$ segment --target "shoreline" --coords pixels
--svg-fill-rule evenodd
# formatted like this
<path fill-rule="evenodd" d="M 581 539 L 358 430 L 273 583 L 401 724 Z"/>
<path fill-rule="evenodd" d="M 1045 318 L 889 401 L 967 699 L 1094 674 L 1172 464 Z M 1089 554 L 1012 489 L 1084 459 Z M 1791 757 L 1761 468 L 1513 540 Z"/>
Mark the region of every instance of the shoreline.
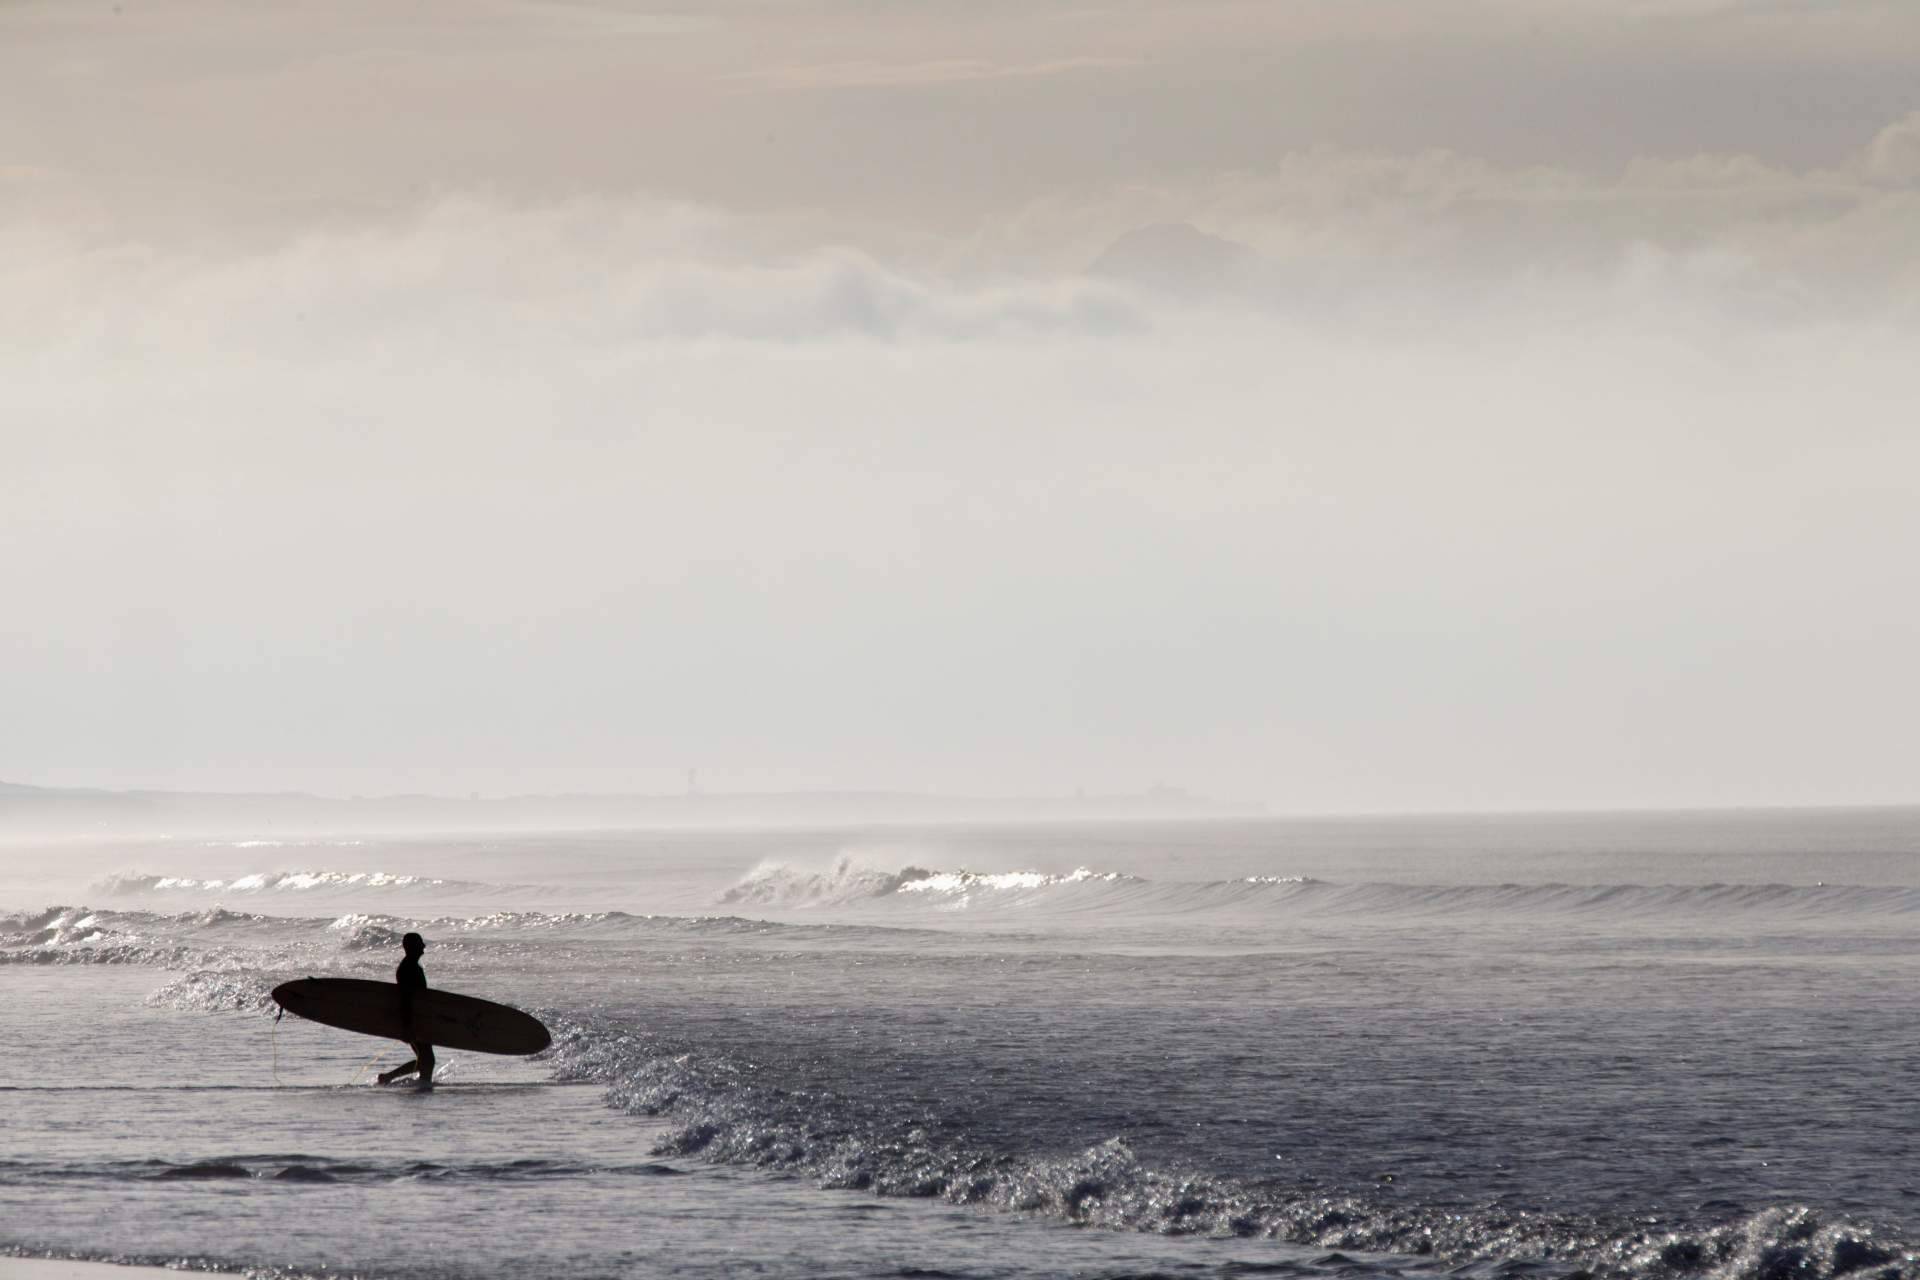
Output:
<path fill-rule="evenodd" d="M 146 1264 L 48 1257 L 19 1256 L 0 1254 L 0 1280 L 159 1280 L 180 1275 L 184 1271 L 200 1271 L 196 1268 L 175 1268 Z"/>

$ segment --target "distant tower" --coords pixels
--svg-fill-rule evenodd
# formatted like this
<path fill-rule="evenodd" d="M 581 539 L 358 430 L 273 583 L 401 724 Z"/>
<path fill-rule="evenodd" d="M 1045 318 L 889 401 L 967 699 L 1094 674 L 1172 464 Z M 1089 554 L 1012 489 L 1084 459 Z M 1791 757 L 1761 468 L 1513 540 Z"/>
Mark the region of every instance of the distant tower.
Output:
<path fill-rule="evenodd" d="M 699 792 L 697 768 L 688 768 L 687 773 L 687 796 L 697 796 Z"/>

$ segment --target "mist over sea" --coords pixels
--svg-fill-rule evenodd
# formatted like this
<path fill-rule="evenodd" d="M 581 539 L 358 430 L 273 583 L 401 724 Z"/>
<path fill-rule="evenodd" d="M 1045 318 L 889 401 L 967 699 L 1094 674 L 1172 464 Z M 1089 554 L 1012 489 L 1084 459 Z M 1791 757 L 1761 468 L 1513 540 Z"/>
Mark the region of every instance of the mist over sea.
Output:
<path fill-rule="evenodd" d="M 1073 821 L 603 832 L 69 840 L 12 844 L 0 863 L 0 1251 L 283 1272 L 408 1277 L 1416 1274 L 1751 1278 L 1920 1277 L 1920 809 L 1398 819 Z M 555 1031 L 555 1047 L 531 1061 L 447 1052 L 431 1095 L 369 1083 L 403 1048 L 272 1015 L 271 986 L 304 975 L 389 977 L 406 930 L 424 933 L 430 983 L 532 1009 Z"/>

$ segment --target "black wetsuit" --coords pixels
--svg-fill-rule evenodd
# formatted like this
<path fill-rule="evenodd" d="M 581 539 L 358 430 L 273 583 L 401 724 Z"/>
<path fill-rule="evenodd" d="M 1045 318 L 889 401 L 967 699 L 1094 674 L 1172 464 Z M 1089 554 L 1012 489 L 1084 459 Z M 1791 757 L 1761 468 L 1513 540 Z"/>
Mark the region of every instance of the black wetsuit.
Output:
<path fill-rule="evenodd" d="M 427 991 L 426 976 L 417 956 L 407 954 L 397 966 L 396 981 L 401 991 L 403 1020 L 411 1024 L 413 993 Z M 386 1081 L 417 1073 L 420 1083 L 430 1085 L 435 1062 L 431 1044 L 424 1041 L 410 1043 L 415 1055 L 414 1060 L 382 1075 L 382 1080 Z"/>

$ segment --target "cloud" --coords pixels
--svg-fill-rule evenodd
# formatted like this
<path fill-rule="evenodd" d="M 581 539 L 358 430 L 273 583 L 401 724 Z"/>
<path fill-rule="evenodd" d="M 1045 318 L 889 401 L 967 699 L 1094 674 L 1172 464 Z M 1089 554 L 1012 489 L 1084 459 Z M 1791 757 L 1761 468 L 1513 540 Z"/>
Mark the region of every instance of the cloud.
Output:
<path fill-rule="evenodd" d="M 543 203 L 468 194 L 248 245 L 181 247 L 21 214 L 0 221 L 0 334 L 19 350 L 130 351 L 186 347 L 298 361 L 407 348 L 419 356 L 491 348 L 525 353 L 620 352 L 673 343 L 951 343 L 1125 338 L 1226 323 L 1250 308 L 1285 324 L 1572 325 L 1619 319 L 1675 327 L 1912 324 L 1920 317 L 1920 197 L 1908 167 L 1920 156 L 1920 114 L 1887 125 L 1843 165 L 1798 170 L 1731 153 L 1641 158 L 1603 175 L 1557 166 L 1507 165 L 1442 149 L 1401 154 L 1318 147 L 1287 154 L 1265 169 L 1198 175 L 1181 182 L 1067 189 L 964 237 L 940 237 L 801 214 L 741 214 L 679 201 L 585 196 Z"/>
<path fill-rule="evenodd" d="M 1798 317 L 1913 319 L 1920 282 L 1920 226 L 1906 166 L 1920 158 L 1920 116 L 1886 127 L 1858 156 L 1832 168 L 1792 169 L 1736 153 L 1641 157 L 1605 174 L 1549 165 L 1505 165 L 1448 150 L 1392 153 L 1317 147 L 1287 154 L 1269 167 L 1057 195 L 1033 202 L 982 237 L 981 254 L 1067 267 L 1093 263 L 1145 227 L 1177 225 L 1253 250 L 1259 260 L 1236 283 L 1309 306 L 1430 303 L 1471 309 L 1611 293 L 1624 283 L 1646 284 L 1651 263 L 1666 263 L 1676 295 L 1789 321 Z"/>
<path fill-rule="evenodd" d="M 282 244 L 224 254 L 91 244 L 36 225 L 0 230 L 0 242 L 10 245 L 0 331 L 27 346 L 68 341 L 121 347 L 198 342 L 208 349 L 302 357 L 378 345 L 396 335 L 451 352 L 473 343 L 511 342 L 542 350 L 576 344 L 585 349 L 716 339 L 785 343 L 857 337 L 882 341 L 1119 333 L 1141 329 L 1145 319 L 1121 289 L 1078 279 L 961 285 L 888 267 L 856 249 L 824 245 L 769 256 L 748 254 L 762 239 L 753 224 L 714 212 L 644 202 L 578 201 L 529 209 L 466 198 L 437 202 L 415 215 L 353 230 L 311 233 Z"/>
<path fill-rule="evenodd" d="M 1864 159 L 1866 172 L 1875 179 L 1885 183 L 1909 185 L 1920 184 L 1920 112 L 1915 112 L 1881 130 L 1865 150 Z"/>

